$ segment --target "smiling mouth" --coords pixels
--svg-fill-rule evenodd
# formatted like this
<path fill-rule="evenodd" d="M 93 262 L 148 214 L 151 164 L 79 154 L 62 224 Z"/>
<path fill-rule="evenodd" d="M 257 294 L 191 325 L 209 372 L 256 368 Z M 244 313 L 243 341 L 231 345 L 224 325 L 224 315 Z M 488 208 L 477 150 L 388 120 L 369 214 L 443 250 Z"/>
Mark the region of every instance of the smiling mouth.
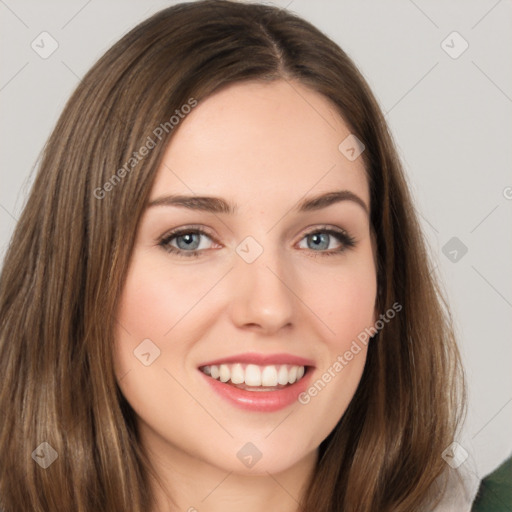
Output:
<path fill-rule="evenodd" d="M 213 379 L 240 389 L 250 391 L 275 391 L 287 388 L 301 380 L 308 371 L 309 367 L 289 364 L 267 365 L 260 365 L 239 363 L 227 364 L 201 366 L 199 370 Z"/>

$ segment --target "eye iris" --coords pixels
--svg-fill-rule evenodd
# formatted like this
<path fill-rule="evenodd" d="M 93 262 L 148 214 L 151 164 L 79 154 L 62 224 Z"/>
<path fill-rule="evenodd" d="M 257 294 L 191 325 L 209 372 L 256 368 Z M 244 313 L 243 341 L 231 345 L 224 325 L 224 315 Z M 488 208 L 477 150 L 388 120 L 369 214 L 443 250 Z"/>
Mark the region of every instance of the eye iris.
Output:
<path fill-rule="evenodd" d="M 311 235 L 310 234 L 311 239 L 318 240 L 322 237 L 324 238 L 325 246 L 320 247 L 322 249 L 327 249 L 329 245 L 329 235 L 327 234 L 316 233 Z M 315 245 L 316 248 L 319 248 L 319 246 L 320 245 Z"/>
<path fill-rule="evenodd" d="M 199 241 L 198 236 L 199 238 L 199 234 L 195 233 L 186 233 L 188 234 L 181 235 L 176 238 L 177 244 L 180 249 L 197 249 L 199 243 L 195 244 L 197 245 L 193 247 L 190 245 L 194 243 L 191 239 L 191 237 L 197 237 L 196 242 L 198 242 Z M 179 244 L 180 239 L 185 239 L 185 238 L 190 241 L 188 243 L 187 241 L 185 246 L 180 246 L 180 242 Z"/>

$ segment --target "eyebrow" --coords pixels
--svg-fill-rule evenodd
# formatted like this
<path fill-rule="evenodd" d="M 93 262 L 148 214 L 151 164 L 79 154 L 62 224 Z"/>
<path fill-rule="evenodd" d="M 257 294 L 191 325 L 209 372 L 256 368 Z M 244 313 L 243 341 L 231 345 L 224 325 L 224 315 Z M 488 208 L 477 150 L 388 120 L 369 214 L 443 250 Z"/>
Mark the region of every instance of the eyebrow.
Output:
<path fill-rule="evenodd" d="M 149 202 L 147 208 L 158 206 L 172 206 L 218 214 L 225 214 L 232 215 L 237 213 L 238 205 L 231 203 L 220 197 L 180 195 L 169 195 L 157 198 Z M 355 203 L 362 207 L 366 214 L 369 216 L 369 210 L 367 205 L 359 196 L 348 190 L 339 190 L 325 193 L 304 199 L 293 209 L 298 213 L 316 211 L 337 203 L 344 201 L 350 201 Z"/>

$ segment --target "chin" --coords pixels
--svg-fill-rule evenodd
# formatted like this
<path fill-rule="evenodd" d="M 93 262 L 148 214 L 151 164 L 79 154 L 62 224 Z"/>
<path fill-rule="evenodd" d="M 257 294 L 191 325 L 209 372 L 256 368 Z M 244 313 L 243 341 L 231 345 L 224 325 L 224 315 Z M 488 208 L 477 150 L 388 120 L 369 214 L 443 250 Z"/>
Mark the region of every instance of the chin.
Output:
<path fill-rule="evenodd" d="M 222 453 L 220 462 L 216 453 L 213 459 L 209 458 L 211 463 L 224 471 L 246 476 L 268 476 L 268 473 L 275 474 L 288 470 L 301 462 L 309 453 L 297 451 L 299 446 L 304 447 L 305 444 L 292 446 L 288 449 L 284 450 L 283 445 L 276 451 L 271 445 L 257 442 L 237 443 L 234 453 L 230 450 L 226 453 Z"/>

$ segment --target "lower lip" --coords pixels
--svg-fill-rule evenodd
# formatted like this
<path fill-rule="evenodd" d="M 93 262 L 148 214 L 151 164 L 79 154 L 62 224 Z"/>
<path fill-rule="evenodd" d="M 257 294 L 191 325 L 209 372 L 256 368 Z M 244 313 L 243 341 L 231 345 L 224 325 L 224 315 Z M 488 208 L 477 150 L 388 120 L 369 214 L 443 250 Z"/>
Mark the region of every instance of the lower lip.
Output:
<path fill-rule="evenodd" d="M 198 370 L 213 390 L 230 403 L 239 408 L 246 410 L 265 412 L 274 412 L 286 408 L 298 400 L 298 396 L 306 390 L 310 381 L 313 368 L 310 366 L 304 376 L 297 382 L 279 390 L 271 391 L 247 391 L 222 382 L 209 376 Z"/>

